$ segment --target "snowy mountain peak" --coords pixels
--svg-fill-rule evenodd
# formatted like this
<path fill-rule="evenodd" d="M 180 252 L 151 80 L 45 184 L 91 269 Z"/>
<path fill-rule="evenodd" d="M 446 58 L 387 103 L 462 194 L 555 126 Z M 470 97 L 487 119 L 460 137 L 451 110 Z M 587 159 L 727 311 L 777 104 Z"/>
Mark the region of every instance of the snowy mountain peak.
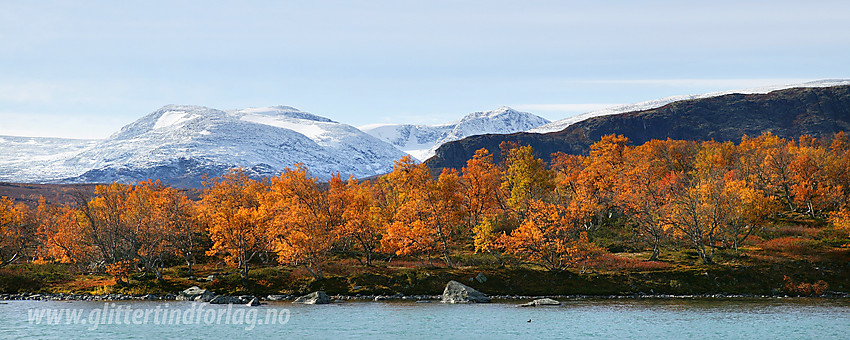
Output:
<path fill-rule="evenodd" d="M 493 133 L 514 133 L 549 123 L 548 120 L 532 114 L 513 110 L 505 105 L 495 110 L 475 112 L 464 116 L 461 120 L 447 124 L 435 125 L 421 125 L 403 124 L 395 125 L 387 124 L 360 127 L 363 131 L 388 142 L 405 152 L 422 161 L 434 155 L 436 149 L 445 143 L 474 135 Z"/>
<path fill-rule="evenodd" d="M 150 132 L 156 132 L 160 133 L 176 129 L 180 129 L 192 122 L 204 120 L 216 119 L 220 119 L 225 116 L 225 112 L 201 106 L 171 104 L 163 107 L 145 116 L 130 124 L 123 127 L 116 133 L 111 136 L 110 139 L 129 139 Z"/>
<path fill-rule="evenodd" d="M 306 112 L 290 106 L 278 105 L 278 106 L 251 108 L 236 110 L 231 111 L 231 112 L 244 115 L 247 114 L 271 116 L 275 116 L 286 117 L 296 119 L 308 120 L 320 122 L 334 122 L 333 120 Z"/>
<path fill-rule="evenodd" d="M 509 107 L 505 106 L 502 106 L 497 109 L 489 111 L 476 112 L 466 115 L 461 121 L 477 119 L 492 118 L 499 117 L 497 116 L 508 114 L 516 114 L 521 113 Z"/>

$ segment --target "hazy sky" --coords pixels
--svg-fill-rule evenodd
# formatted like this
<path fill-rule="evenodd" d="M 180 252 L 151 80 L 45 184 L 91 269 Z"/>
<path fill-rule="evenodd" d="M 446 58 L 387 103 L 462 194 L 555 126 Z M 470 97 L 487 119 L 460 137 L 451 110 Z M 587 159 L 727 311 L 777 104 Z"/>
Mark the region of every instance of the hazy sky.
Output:
<path fill-rule="evenodd" d="M 4 1 L 0 1 L 0 135 L 104 138 L 126 124 L 167 104 L 191 104 L 223 109 L 278 105 L 288 105 L 352 125 L 391 122 L 433 123 L 451 121 L 466 114 L 507 105 L 555 120 L 610 104 L 629 103 L 669 96 L 829 78 L 850 78 L 850 1 L 478 1 Z"/>

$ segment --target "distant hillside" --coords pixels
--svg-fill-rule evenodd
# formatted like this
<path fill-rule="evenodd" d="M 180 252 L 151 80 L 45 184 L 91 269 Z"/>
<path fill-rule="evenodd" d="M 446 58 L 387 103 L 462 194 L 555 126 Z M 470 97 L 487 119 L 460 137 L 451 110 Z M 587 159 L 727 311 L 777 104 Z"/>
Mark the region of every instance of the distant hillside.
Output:
<path fill-rule="evenodd" d="M 477 149 L 486 148 L 499 159 L 499 144 L 504 141 L 512 141 L 524 145 L 530 145 L 538 152 L 538 156 L 548 160 L 551 153 L 559 151 L 574 154 L 586 154 L 591 144 L 607 134 L 623 134 L 635 144 L 640 144 L 653 139 L 668 139 L 739 141 L 743 135 L 755 136 L 768 132 L 786 138 L 795 138 L 805 134 L 816 136 L 827 136 L 839 131 L 850 131 L 850 85 L 818 88 L 794 88 L 775 91 L 765 94 L 728 94 L 714 97 L 674 102 L 658 108 L 612 115 L 592 117 L 569 126 L 561 131 L 543 134 L 531 133 L 518 133 L 503 135 L 478 135 L 445 144 L 436 150 L 436 155 L 428 160 L 427 164 L 433 168 L 461 168 Z"/>
<path fill-rule="evenodd" d="M 36 206 L 40 197 L 44 197 L 48 203 L 59 204 L 73 204 L 75 195 L 81 195 L 84 197 L 92 196 L 96 185 L 92 184 L 34 184 L 14 183 L 0 182 L 0 197 L 7 197 L 17 202 L 21 202 L 31 206 Z"/>

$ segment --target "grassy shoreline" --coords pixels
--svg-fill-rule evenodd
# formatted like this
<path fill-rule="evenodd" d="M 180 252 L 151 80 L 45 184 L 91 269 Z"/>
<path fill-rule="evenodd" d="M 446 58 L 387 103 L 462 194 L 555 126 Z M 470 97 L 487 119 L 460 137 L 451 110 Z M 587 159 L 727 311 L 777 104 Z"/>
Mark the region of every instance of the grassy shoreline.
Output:
<path fill-rule="evenodd" d="M 354 266 L 343 263 L 328 267 L 328 276 L 320 280 L 314 279 L 299 268 L 276 266 L 259 267 L 251 270 L 248 280 L 244 281 L 234 269 L 218 265 L 199 265 L 195 267 L 195 276 L 188 276 L 186 266 L 167 267 L 162 281 L 157 281 L 151 274 L 135 273 L 120 283 L 108 275 L 76 273 L 72 266 L 61 264 L 32 264 L 14 265 L 0 269 L 0 293 L 7 294 L 23 293 L 100 295 L 119 294 L 139 296 L 150 294 L 161 296 L 175 294 L 190 286 L 198 286 L 222 295 L 247 295 L 264 296 L 276 294 L 297 295 L 321 289 L 330 295 L 347 296 L 439 295 L 449 280 L 459 281 L 492 296 L 584 296 L 595 297 L 618 296 L 812 296 L 827 292 L 842 292 L 850 289 L 850 263 L 841 261 L 817 262 L 796 260 L 765 264 L 675 265 L 665 269 L 551 272 L 528 266 L 476 267 L 420 267 Z M 826 283 L 821 292 L 811 288 L 818 282 Z"/>

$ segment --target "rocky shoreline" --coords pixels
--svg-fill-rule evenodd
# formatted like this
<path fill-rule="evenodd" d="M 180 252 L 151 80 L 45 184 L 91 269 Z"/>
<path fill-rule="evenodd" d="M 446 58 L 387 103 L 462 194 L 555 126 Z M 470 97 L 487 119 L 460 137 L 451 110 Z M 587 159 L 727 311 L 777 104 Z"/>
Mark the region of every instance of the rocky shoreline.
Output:
<path fill-rule="evenodd" d="M 681 295 L 655 294 L 632 294 L 628 295 L 559 295 L 537 296 L 513 295 L 490 295 L 491 300 L 498 301 L 534 300 L 545 298 L 550 298 L 562 301 L 567 300 L 618 299 L 720 299 L 775 298 L 796 298 L 801 296 L 786 295 L 782 294 L 776 295 L 746 294 L 703 294 Z M 180 301 L 177 294 L 156 295 L 152 294 L 139 295 L 117 294 L 111 294 L 91 295 L 87 294 L 41 293 L 18 293 L 16 294 L 0 294 L 0 301 L 34 300 L 47 301 Z M 440 302 L 442 295 L 409 295 L 398 294 L 394 295 L 329 295 L 332 302 L 360 301 L 431 302 Z M 257 297 L 261 302 L 292 302 L 303 294 L 280 294 Z M 850 292 L 828 292 L 822 295 L 810 297 L 825 298 L 850 298 Z"/>

